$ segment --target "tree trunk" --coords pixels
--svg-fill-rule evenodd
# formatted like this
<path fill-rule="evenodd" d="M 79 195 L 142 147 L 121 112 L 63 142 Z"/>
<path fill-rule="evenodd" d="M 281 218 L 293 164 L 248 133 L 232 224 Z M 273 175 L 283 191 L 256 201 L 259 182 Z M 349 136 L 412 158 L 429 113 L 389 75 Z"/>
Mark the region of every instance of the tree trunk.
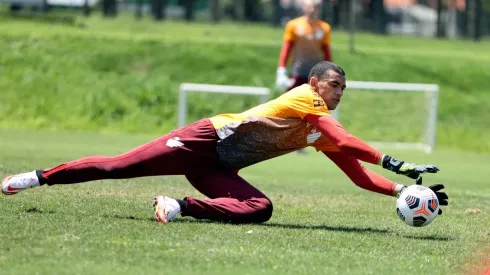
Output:
<path fill-rule="evenodd" d="M 115 17 L 117 14 L 117 4 L 116 0 L 103 0 L 103 13 L 104 17 Z"/>
<path fill-rule="evenodd" d="M 42 3 L 43 3 L 42 6 L 42 10 L 40 11 L 44 12 L 48 12 L 49 10 L 49 6 L 47 0 L 43 0 Z"/>
<path fill-rule="evenodd" d="M 137 0 L 136 3 L 135 16 L 137 20 L 138 18 L 138 20 L 142 18 L 142 16 L 143 0 Z"/>
<path fill-rule="evenodd" d="M 244 0 L 243 11 L 245 21 L 251 21 L 253 22 L 260 21 L 260 4 L 258 0 Z"/>
<path fill-rule="evenodd" d="M 210 5 L 210 9 L 211 21 L 214 22 L 219 22 L 220 20 L 220 5 L 219 0 L 211 0 L 209 1 Z"/>
<path fill-rule="evenodd" d="M 340 5 L 339 1 L 342 1 L 340 0 L 333 0 L 332 3 L 332 26 L 335 27 L 339 27 L 340 23 Z"/>
<path fill-rule="evenodd" d="M 382 0 L 372 0 L 374 30 L 375 33 L 382 34 L 386 33 L 385 22 L 385 16 L 386 18 L 384 7 L 384 1 Z"/>
<path fill-rule="evenodd" d="M 195 15 L 194 8 L 195 0 L 184 0 L 183 2 L 184 6 L 185 14 L 184 12 L 184 17 L 186 21 L 192 21 L 195 19 Z"/>
<path fill-rule="evenodd" d="M 474 33 L 473 38 L 475 41 L 479 41 L 481 37 L 481 22 L 482 8 L 482 4 L 481 0 L 474 0 Z"/>
<path fill-rule="evenodd" d="M 464 37 L 468 37 L 469 36 L 469 32 L 470 6 L 471 3 L 469 2 L 472 0 L 465 0 L 465 8 L 463 22 L 462 30 L 463 30 L 462 34 Z"/>
<path fill-rule="evenodd" d="M 165 13 L 166 1 L 168 0 L 152 0 L 152 12 L 155 20 L 157 21 L 161 21 L 165 19 Z M 141 1 L 143 0 L 138 0 Z"/>
<path fill-rule="evenodd" d="M 272 25 L 278 27 L 279 27 L 281 23 L 282 13 L 282 9 L 281 5 L 280 0 L 272 0 L 272 6 L 273 12 Z"/>
<path fill-rule="evenodd" d="M 442 0 L 438 0 L 437 3 L 437 26 L 436 31 L 437 29 L 436 35 L 438 38 L 442 38 L 444 35 L 444 33 L 442 23 Z"/>
<path fill-rule="evenodd" d="M 355 45 L 354 41 L 355 33 L 355 19 L 356 15 L 355 14 L 355 9 L 356 1 L 358 0 L 349 0 L 348 12 L 349 16 L 349 39 L 350 51 L 351 53 L 355 53 Z"/>
<path fill-rule="evenodd" d="M 84 3 L 83 9 L 83 13 L 85 17 L 89 17 L 91 12 L 91 7 L 89 5 L 89 0 L 85 0 Z"/>

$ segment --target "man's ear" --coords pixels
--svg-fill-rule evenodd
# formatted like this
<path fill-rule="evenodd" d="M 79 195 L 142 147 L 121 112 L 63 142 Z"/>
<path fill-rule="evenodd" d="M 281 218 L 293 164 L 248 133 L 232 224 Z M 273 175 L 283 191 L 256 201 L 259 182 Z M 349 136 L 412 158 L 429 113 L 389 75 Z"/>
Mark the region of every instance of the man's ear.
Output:
<path fill-rule="evenodd" d="M 315 77 L 311 77 L 309 81 L 309 85 L 313 87 L 315 87 L 318 83 L 318 79 Z"/>

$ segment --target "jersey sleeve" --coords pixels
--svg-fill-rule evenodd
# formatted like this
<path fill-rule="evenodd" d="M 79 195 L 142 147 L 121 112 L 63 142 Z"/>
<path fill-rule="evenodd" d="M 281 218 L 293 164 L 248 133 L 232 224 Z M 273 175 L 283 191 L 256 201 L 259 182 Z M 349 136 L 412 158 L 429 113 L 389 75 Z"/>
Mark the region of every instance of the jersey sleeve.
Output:
<path fill-rule="evenodd" d="M 342 152 L 333 152 L 323 151 L 323 153 L 335 163 L 352 181 L 355 184 L 361 188 L 374 192 L 386 195 L 392 196 L 396 196 L 400 189 L 401 189 L 402 185 L 396 183 L 391 181 L 384 177 L 374 172 L 369 170 L 362 165 L 357 159 Z"/>
<path fill-rule="evenodd" d="M 330 45 L 331 41 L 331 28 L 329 24 L 327 23 L 325 23 L 324 27 L 323 25 L 324 33 L 325 33 L 324 36 L 323 41 L 322 41 L 324 45 Z"/>
<path fill-rule="evenodd" d="M 326 104 L 322 98 L 315 92 L 305 86 L 305 88 L 300 88 L 293 92 L 289 92 L 291 96 L 289 97 L 288 104 L 290 109 L 299 117 L 303 119 L 308 115 L 316 115 L 321 116 L 330 115 Z"/>
<path fill-rule="evenodd" d="M 286 24 L 284 35 L 283 38 L 284 41 L 294 41 L 296 40 L 296 36 L 294 30 L 295 26 L 293 21 L 291 21 Z"/>

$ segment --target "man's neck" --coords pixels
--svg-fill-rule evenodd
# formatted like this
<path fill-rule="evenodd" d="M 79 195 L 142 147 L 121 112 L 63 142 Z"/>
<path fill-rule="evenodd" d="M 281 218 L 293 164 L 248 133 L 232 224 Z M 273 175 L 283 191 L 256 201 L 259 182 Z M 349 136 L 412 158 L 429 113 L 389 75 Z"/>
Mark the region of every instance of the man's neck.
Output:
<path fill-rule="evenodd" d="M 306 19 L 308 23 L 313 24 L 316 20 L 316 18 L 315 17 L 311 17 L 305 16 Z"/>

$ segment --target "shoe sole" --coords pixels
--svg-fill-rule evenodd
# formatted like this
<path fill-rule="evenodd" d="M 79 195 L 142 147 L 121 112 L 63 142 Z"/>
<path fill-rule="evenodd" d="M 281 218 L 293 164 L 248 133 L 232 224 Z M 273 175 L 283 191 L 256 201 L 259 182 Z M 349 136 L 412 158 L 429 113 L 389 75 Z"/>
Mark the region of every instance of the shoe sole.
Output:
<path fill-rule="evenodd" d="M 13 193 L 8 192 L 4 192 L 4 188 L 3 190 L 4 185 L 8 182 L 9 179 L 13 177 L 12 175 L 10 176 L 5 177 L 2 181 L 1 188 L 2 186 L 2 192 L 3 194 L 8 196 L 17 194 L 17 192 L 11 192 Z"/>
<path fill-rule="evenodd" d="M 157 199 L 154 205 L 155 209 L 155 213 L 156 221 L 160 223 L 168 223 L 168 221 L 165 216 L 164 214 L 160 214 L 160 211 L 165 211 L 165 209 L 160 209 L 159 200 Z"/>

